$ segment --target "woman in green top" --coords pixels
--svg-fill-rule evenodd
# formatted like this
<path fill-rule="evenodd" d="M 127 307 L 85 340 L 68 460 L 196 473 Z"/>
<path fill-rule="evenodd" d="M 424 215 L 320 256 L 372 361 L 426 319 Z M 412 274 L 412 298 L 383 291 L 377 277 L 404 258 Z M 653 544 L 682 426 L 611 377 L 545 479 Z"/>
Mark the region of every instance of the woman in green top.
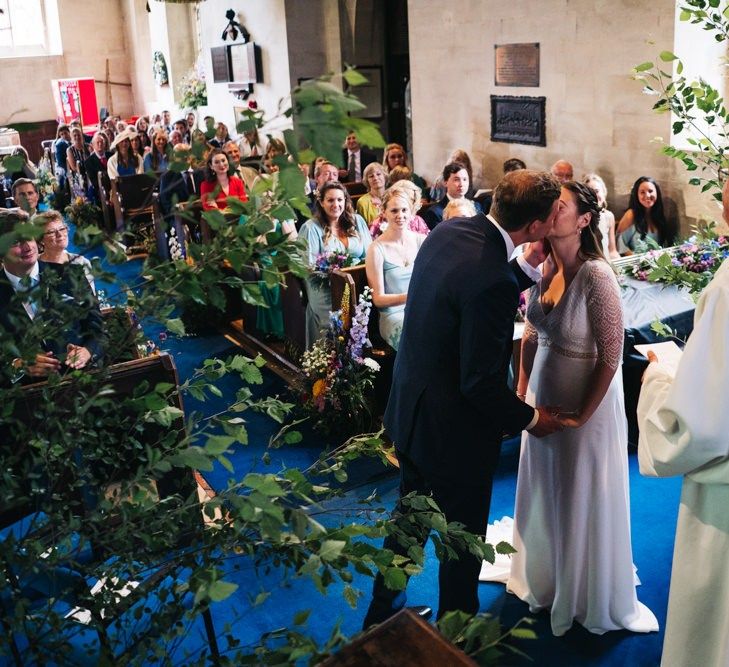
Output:
<path fill-rule="evenodd" d="M 368 192 L 359 199 L 357 203 L 357 213 L 362 216 L 369 226 L 380 214 L 380 208 L 382 200 L 386 187 L 386 174 L 383 165 L 374 161 L 365 167 L 362 179 L 367 188 Z"/>

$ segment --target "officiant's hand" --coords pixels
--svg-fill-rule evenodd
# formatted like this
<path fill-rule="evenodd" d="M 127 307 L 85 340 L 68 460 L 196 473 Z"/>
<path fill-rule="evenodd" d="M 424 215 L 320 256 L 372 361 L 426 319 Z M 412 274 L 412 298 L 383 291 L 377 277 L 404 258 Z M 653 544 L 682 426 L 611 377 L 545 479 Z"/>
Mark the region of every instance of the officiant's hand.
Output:
<path fill-rule="evenodd" d="M 562 422 L 559 418 L 559 408 L 553 407 L 543 407 L 536 408 L 539 414 L 537 422 L 528 432 L 536 437 L 540 438 L 551 434 L 557 431 L 561 431 L 564 427 Z"/>
<path fill-rule="evenodd" d="M 656 354 L 652 350 L 648 350 L 646 354 L 646 355 L 648 359 L 649 363 L 658 362 L 658 358 Z M 645 370 L 644 372 L 641 376 L 641 383 L 643 382 L 645 374 Z"/>

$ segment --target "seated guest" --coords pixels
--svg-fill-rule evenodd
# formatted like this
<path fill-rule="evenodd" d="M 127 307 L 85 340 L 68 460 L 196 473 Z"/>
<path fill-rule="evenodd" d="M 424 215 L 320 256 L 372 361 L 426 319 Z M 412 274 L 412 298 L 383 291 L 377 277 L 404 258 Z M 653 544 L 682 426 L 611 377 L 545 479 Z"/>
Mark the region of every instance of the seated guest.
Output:
<path fill-rule="evenodd" d="M 104 128 L 102 131 L 105 137 L 107 146 L 110 147 L 113 142 L 117 133 L 113 132 L 107 128 Z"/>
<path fill-rule="evenodd" d="M 162 128 L 168 135 L 173 129 L 171 118 L 171 112 L 168 110 L 163 110 L 161 116 L 161 122 Z"/>
<path fill-rule="evenodd" d="M 178 129 L 173 129 L 169 136 L 169 144 L 173 147 L 179 143 L 183 143 L 184 139 L 183 135 Z"/>
<path fill-rule="evenodd" d="M 174 122 L 173 132 L 176 131 L 180 133 L 181 138 L 181 142 L 189 144 L 191 140 L 191 134 L 188 129 L 188 125 L 186 119 L 180 119 Z"/>
<path fill-rule="evenodd" d="M 503 172 L 504 174 L 521 169 L 526 169 L 526 164 L 521 160 L 517 158 L 510 158 L 503 162 Z"/>
<path fill-rule="evenodd" d="M 596 192 L 598 204 L 600 209 L 599 229 L 602 235 L 602 247 L 603 253 L 608 260 L 618 259 L 620 255 L 617 249 L 616 240 L 616 223 L 613 213 L 607 209 L 607 188 L 603 179 L 597 174 L 591 173 L 584 176 L 583 182 Z"/>
<path fill-rule="evenodd" d="M 668 220 L 665 215 L 661 191 L 656 181 L 652 177 L 642 176 L 636 180 L 631 191 L 628 209 L 620 221 L 616 233 L 618 237 L 618 250 L 623 254 L 631 254 L 635 252 L 640 252 L 649 249 L 645 239 L 650 239 L 662 247 L 669 247 L 677 241 L 678 233 L 677 226 Z"/>
<path fill-rule="evenodd" d="M 387 182 L 387 186 L 390 187 L 396 183 L 403 180 L 412 180 L 412 172 L 409 167 L 404 165 L 400 165 L 393 168 L 388 175 Z"/>
<path fill-rule="evenodd" d="M 231 140 L 228 130 L 227 126 L 223 123 L 219 122 L 216 127 L 215 134 L 213 138 L 208 141 L 212 146 L 216 148 L 220 148 L 226 143 Z"/>
<path fill-rule="evenodd" d="M 160 208 L 164 216 L 167 217 L 174 213 L 177 207 L 184 207 L 191 196 L 199 195 L 204 176 L 202 172 L 193 168 L 194 157 L 188 144 L 179 144 L 172 149 L 179 159 L 184 156 L 189 165 L 186 171 L 180 172 L 168 170 L 160 176 L 159 199 Z"/>
<path fill-rule="evenodd" d="M 39 195 L 35 184 L 32 180 L 25 178 L 19 178 L 13 182 L 11 189 L 11 193 L 16 206 L 19 207 L 30 216 L 34 215 L 38 211 Z"/>
<path fill-rule="evenodd" d="M 408 168 L 407 156 L 406 152 L 402 145 L 395 143 L 391 143 L 386 145 L 383 156 L 383 164 L 388 175 L 397 167 L 403 166 Z M 425 193 L 427 186 L 425 181 L 422 177 L 411 171 L 410 179 Z"/>
<path fill-rule="evenodd" d="M 220 149 L 215 149 L 210 152 L 207 161 L 207 167 L 205 178 L 200 187 L 200 193 L 202 204 L 204 210 L 216 210 L 227 211 L 229 207 L 227 201 L 228 197 L 235 197 L 245 202 L 247 198 L 244 185 L 241 179 L 236 176 L 230 175 L 230 167 L 226 154 Z"/>
<path fill-rule="evenodd" d="M 382 197 L 385 193 L 386 175 L 383 166 L 377 162 L 372 162 L 364 168 L 363 177 L 363 181 L 367 189 L 367 193 L 358 199 L 356 207 L 357 213 L 362 216 L 369 225 L 380 215 L 380 209 L 382 201 Z"/>
<path fill-rule="evenodd" d="M 469 188 L 465 196 L 472 199 L 476 191 L 473 187 L 473 171 L 470 157 L 466 151 L 462 149 L 456 149 L 451 154 L 446 163 L 458 162 L 463 165 L 467 172 L 469 181 Z M 433 201 L 439 201 L 444 198 L 446 191 L 445 183 L 442 178 L 438 179 L 431 189 L 430 198 Z"/>
<path fill-rule="evenodd" d="M 162 130 L 158 130 L 153 134 L 151 152 L 145 156 L 143 164 L 144 171 L 163 172 L 167 170 L 169 165 L 168 155 L 168 137 L 166 131 Z"/>
<path fill-rule="evenodd" d="M 93 272 L 90 261 L 82 255 L 69 253 L 67 249 L 69 238 L 69 230 L 60 212 L 52 210 L 33 215 L 32 222 L 44 228 L 41 251 L 39 259 L 46 263 L 53 264 L 73 264 L 81 267 L 94 294 L 96 294 Z"/>
<path fill-rule="evenodd" d="M 56 170 L 56 174 L 59 179 L 59 186 L 63 188 L 67 172 L 67 150 L 71 143 L 70 127 L 66 124 L 58 124 L 56 140 L 53 145 L 53 151 Z"/>
<path fill-rule="evenodd" d="M 142 155 L 144 155 L 151 150 L 151 139 L 149 133 L 149 124 L 145 116 L 140 116 L 135 123 L 135 128 L 139 137 L 142 151 Z"/>
<path fill-rule="evenodd" d="M 20 350 L 28 353 L 28 358 L 20 357 L 14 360 L 12 369 L 0 369 L 8 380 L 17 381 L 29 378 L 35 381 L 65 369 L 83 369 L 102 357 L 102 318 L 94 297 L 85 279 L 72 271 L 38 261 L 38 248 L 35 239 L 15 241 L 3 258 L 3 269 L 0 273 L 0 331 L 13 337 Z M 11 233 L 17 226 L 28 222 L 28 217 L 23 211 L 5 210 L 0 212 L 0 234 Z"/>
<path fill-rule="evenodd" d="M 90 155 L 89 150 L 84 140 L 84 134 L 80 128 L 74 127 L 70 131 L 71 141 L 70 147 L 68 145 L 66 159 L 69 173 L 79 174 L 85 183 L 86 180 L 86 161 Z"/>
<path fill-rule="evenodd" d="M 11 156 L 22 158 L 23 163 L 22 163 L 21 167 L 10 174 L 10 180 L 13 182 L 18 179 L 35 179 L 37 176 L 38 167 L 30 160 L 27 150 L 22 146 L 17 146 L 12 149 Z"/>
<path fill-rule="evenodd" d="M 197 123 L 196 113 L 193 111 L 189 111 L 186 116 L 187 130 L 191 139 L 192 135 L 192 130 L 196 129 Z"/>
<path fill-rule="evenodd" d="M 550 170 L 551 174 L 562 184 L 573 180 L 573 174 L 574 172 L 572 164 L 565 160 L 560 159 L 551 166 Z"/>
<path fill-rule="evenodd" d="M 141 139 L 141 135 L 137 132 L 134 136 L 131 137 L 131 146 L 133 154 L 139 157 L 139 159 L 143 166 L 143 159 L 145 154 Z"/>
<path fill-rule="evenodd" d="M 132 137 L 136 135 L 136 131 L 132 128 L 127 128 L 118 134 L 111 147 L 114 152 L 108 160 L 107 167 L 107 173 L 112 180 L 120 177 L 143 173 L 143 162 L 140 156 L 135 154 L 132 149 L 131 142 Z"/>
<path fill-rule="evenodd" d="M 448 202 L 443 211 L 443 221 L 458 217 L 474 217 L 477 213 L 474 202 L 465 198 L 460 199 L 453 199 Z"/>
<path fill-rule="evenodd" d="M 337 182 L 339 178 L 339 170 L 334 164 L 324 159 L 315 167 L 314 178 L 315 188 L 309 194 L 309 207 L 313 213 L 316 209 L 317 194 L 325 184 L 333 181 Z"/>
<path fill-rule="evenodd" d="M 222 148 L 228 159 L 230 165 L 233 171 L 233 175 L 237 176 L 243 181 L 247 191 L 249 192 L 259 174 L 256 170 L 248 166 L 242 165 L 240 161 L 241 157 L 239 146 L 234 140 L 226 142 Z"/>
<path fill-rule="evenodd" d="M 306 241 L 308 264 L 313 267 L 319 255 L 336 251 L 348 254 L 359 260 L 363 260 L 371 239 L 367 226 L 363 218 L 354 212 L 348 192 L 343 185 L 335 181 L 331 181 L 322 185 L 319 190 L 313 217 L 302 225 L 298 235 Z M 329 313 L 332 309 L 330 288 L 310 276 L 305 282 L 308 301 L 306 312 L 306 345 L 308 349 L 328 324 Z"/>
<path fill-rule="evenodd" d="M 98 190 L 98 175 L 100 172 L 107 173 L 107 168 L 108 160 L 111 154 L 108 150 L 107 136 L 101 132 L 94 133 L 91 144 L 92 152 L 84 163 L 87 179 L 97 204 L 100 200 Z"/>
<path fill-rule="evenodd" d="M 408 225 L 409 230 L 422 235 L 428 235 L 430 230 L 424 220 L 418 213 L 422 205 L 422 190 L 410 180 L 401 180 L 396 183 L 387 190 L 397 192 L 409 200 L 412 217 Z M 387 226 L 382 212 L 375 221 L 370 226 L 370 232 L 373 239 L 378 238 Z"/>
<path fill-rule="evenodd" d="M 384 194 L 382 205 L 384 219 L 387 224 L 383 233 L 367 248 L 366 267 L 368 284 L 372 289 L 372 302 L 379 310 L 379 327 L 382 338 L 397 351 L 404 317 L 408 288 L 415 258 L 425 236 L 411 232 L 408 226 L 413 216 L 410 200 L 402 192 L 395 189 L 390 189 Z"/>
<path fill-rule="evenodd" d="M 275 157 L 286 156 L 287 150 L 285 144 L 282 140 L 274 138 L 270 138 L 266 150 L 264 157 L 261 164 L 261 171 L 264 173 L 273 173 L 275 164 Z M 278 171 L 279 167 L 277 165 L 274 171 Z"/>
<path fill-rule="evenodd" d="M 443 171 L 442 180 L 445 186 L 446 192 L 445 196 L 439 201 L 428 208 L 423 214 L 423 218 L 430 229 L 434 229 L 442 220 L 444 208 L 451 199 L 459 199 L 465 197 L 469 189 L 470 183 L 468 173 L 465 166 L 458 162 L 453 162 L 446 165 Z M 481 208 L 479 204 L 475 203 L 476 211 L 481 213 Z"/>
<path fill-rule="evenodd" d="M 258 129 L 254 127 L 254 129 L 245 131 L 239 145 L 241 154 L 243 158 L 258 157 L 264 156 L 266 151 L 266 141 L 259 136 Z"/>
<path fill-rule="evenodd" d="M 368 149 L 361 147 L 354 132 L 350 132 L 347 136 L 345 141 L 345 145 L 342 152 L 342 158 L 343 172 L 346 172 L 346 182 L 361 182 L 364 170 L 368 164 L 375 162 L 377 159 L 374 153 Z"/>

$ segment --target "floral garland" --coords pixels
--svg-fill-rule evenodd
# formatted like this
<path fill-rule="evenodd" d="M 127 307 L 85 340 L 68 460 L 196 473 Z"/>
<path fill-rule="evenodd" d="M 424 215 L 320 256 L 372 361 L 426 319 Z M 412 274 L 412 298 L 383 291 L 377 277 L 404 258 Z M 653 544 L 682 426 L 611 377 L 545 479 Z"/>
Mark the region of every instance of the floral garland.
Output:
<path fill-rule="evenodd" d="M 637 261 L 626 265 L 622 270 L 625 275 L 643 281 L 658 282 L 683 287 L 693 294 L 700 294 L 709 283 L 721 264 L 729 255 L 729 237 L 718 234 L 715 230 L 715 224 L 711 223 L 707 228 L 697 229 L 695 234 L 682 244 L 671 249 L 651 250 L 639 257 Z"/>
<path fill-rule="evenodd" d="M 364 351 L 371 346 L 367 333 L 367 329 L 371 310 L 371 288 L 365 288 L 351 317 L 351 326 L 347 329 L 345 325 L 349 296 L 348 285 L 342 300 L 343 310 L 330 313 L 329 325 L 325 335 L 314 343 L 312 347 L 304 353 L 301 364 L 302 376 L 298 394 L 304 413 L 312 419 L 314 428 L 327 435 L 351 435 L 367 429 L 371 417 L 370 394 L 373 387 L 374 377 L 381 367 L 372 359 L 364 356 Z"/>

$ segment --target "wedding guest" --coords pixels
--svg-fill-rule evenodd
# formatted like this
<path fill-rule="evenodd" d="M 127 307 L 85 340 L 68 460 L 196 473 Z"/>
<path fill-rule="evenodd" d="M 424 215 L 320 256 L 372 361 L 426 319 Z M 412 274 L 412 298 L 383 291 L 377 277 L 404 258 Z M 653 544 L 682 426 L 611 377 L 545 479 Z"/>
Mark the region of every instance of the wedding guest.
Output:
<path fill-rule="evenodd" d="M 343 175 L 346 171 L 346 182 L 361 182 L 363 177 L 363 172 L 367 165 L 377 160 L 375 154 L 370 150 L 361 146 L 354 132 L 350 132 L 346 138 L 342 154 Z"/>
<path fill-rule="evenodd" d="M 93 272 L 90 261 L 82 255 L 69 253 L 67 249 L 69 240 L 69 230 L 60 212 L 51 209 L 42 213 L 38 213 L 31 219 L 32 223 L 42 226 L 44 230 L 42 240 L 42 252 L 39 257 L 41 261 L 53 264 L 71 264 L 78 265 L 83 271 L 93 293 L 96 294 Z"/>
<path fill-rule="evenodd" d="M 22 166 L 9 175 L 11 182 L 21 178 L 34 179 L 37 177 L 38 167 L 30 159 L 27 150 L 22 146 L 16 146 L 12 149 L 11 156 L 22 158 Z"/>
<path fill-rule="evenodd" d="M 560 159 L 551 166 L 550 171 L 555 178 L 562 184 L 573 180 L 574 174 L 574 170 L 572 164 L 565 160 Z"/>
<path fill-rule="evenodd" d="M 386 176 L 383 166 L 377 162 L 372 162 L 365 167 L 362 175 L 362 179 L 367 189 L 367 193 L 360 197 L 356 206 L 357 213 L 363 217 L 368 224 L 372 223 L 380 214 L 380 210 L 382 202 L 382 198 L 385 192 Z"/>
<path fill-rule="evenodd" d="M 345 253 L 360 261 L 364 259 L 367 249 L 371 242 L 369 231 L 363 218 L 354 212 L 349 194 L 343 185 L 335 181 L 329 181 L 321 186 L 318 192 L 313 217 L 302 225 L 298 234 L 306 242 L 306 258 L 310 266 L 314 266 L 319 255 L 335 251 Z M 308 301 L 306 311 L 306 345 L 308 349 L 320 335 L 322 328 L 326 327 L 332 306 L 329 285 L 322 285 L 316 278 L 308 277 L 305 282 Z"/>
<path fill-rule="evenodd" d="M 108 160 L 107 167 L 107 173 L 112 180 L 120 177 L 143 173 L 143 159 L 132 151 L 131 140 L 136 135 L 136 131 L 131 127 L 125 129 L 117 135 L 111 147 L 113 154 Z"/>
<path fill-rule="evenodd" d="M 228 130 L 227 126 L 222 122 L 218 122 L 216 127 L 215 134 L 213 138 L 208 141 L 212 146 L 216 148 L 220 148 L 226 143 L 231 140 Z"/>
<path fill-rule="evenodd" d="M 411 181 L 402 180 L 397 183 L 387 190 L 400 193 L 409 200 L 412 217 L 408 225 L 408 229 L 418 234 L 428 235 L 430 230 L 424 220 L 418 213 L 422 204 L 422 192 L 420 188 Z M 370 227 L 370 232 L 373 239 L 375 239 L 384 231 L 383 226 L 387 227 L 382 212 L 375 220 Z"/>
<path fill-rule="evenodd" d="M 59 186 L 62 187 L 65 181 L 67 170 L 67 150 L 71 144 L 71 138 L 69 125 L 64 124 L 58 124 L 56 140 L 53 145 L 53 151 L 56 168 L 56 173 L 59 178 Z"/>
<path fill-rule="evenodd" d="M 255 181 L 259 174 L 255 169 L 241 164 L 241 156 L 239 146 L 235 141 L 232 140 L 225 143 L 222 149 L 228 158 L 229 164 L 233 171 L 233 175 L 237 175 L 244 183 L 248 193 L 251 189 Z"/>
<path fill-rule="evenodd" d="M 467 152 L 461 149 L 456 149 L 451 154 L 446 164 L 457 162 L 465 168 L 468 175 L 469 185 L 465 195 L 469 198 L 473 198 L 475 191 L 473 187 L 473 171 L 470 157 Z M 431 189 L 430 200 L 438 202 L 444 198 L 447 190 L 444 178 L 439 177 Z"/>
<path fill-rule="evenodd" d="M 179 132 L 181 137 L 181 142 L 189 144 L 191 140 L 190 132 L 188 130 L 188 126 L 187 121 L 184 117 L 174 122 L 174 126 L 173 131 Z"/>
<path fill-rule="evenodd" d="M 169 167 L 168 150 L 168 139 L 166 131 L 159 130 L 153 134 L 151 152 L 146 155 L 143 162 L 144 171 L 165 172 Z"/>
<path fill-rule="evenodd" d="M 94 133 L 91 144 L 92 151 L 84 164 L 88 182 L 94 198 L 98 205 L 100 201 L 98 179 L 98 174 L 101 172 L 107 174 L 107 168 L 108 160 L 111 155 L 108 151 L 107 136 L 101 132 Z"/>
<path fill-rule="evenodd" d="M 135 123 L 135 128 L 139 137 L 139 141 L 141 146 L 141 152 L 143 156 L 151 149 L 152 142 L 149 133 L 149 124 L 145 116 L 140 116 Z"/>
<path fill-rule="evenodd" d="M 20 208 L 30 216 L 34 215 L 37 211 L 39 203 L 39 194 L 36 185 L 32 180 L 25 178 L 19 178 L 12 183 L 11 190 L 11 194 L 16 206 Z"/>
<path fill-rule="evenodd" d="M 585 175 L 582 181 L 595 191 L 600 209 L 600 220 L 599 227 L 602 237 L 602 244 L 603 254 L 610 260 L 618 259 L 620 255 L 617 249 L 615 228 L 616 224 L 613 213 L 607 209 L 607 188 L 603 179 L 597 174 L 592 173 Z"/>
<path fill-rule="evenodd" d="M 207 159 L 207 167 L 204 180 L 200 187 L 200 193 L 202 204 L 204 210 L 220 210 L 224 212 L 229 210 L 227 199 L 232 196 L 244 202 L 248 199 L 241 179 L 236 176 L 230 175 L 230 166 L 226 154 L 220 149 L 213 149 Z"/>
<path fill-rule="evenodd" d="M 444 208 L 451 199 L 459 199 L 467 196 L 470 185 L 469 175 L 466 166 L 458 162 L 451 162 L 444 167 L 442 176 L 442 180 L 445 185 L 446 193 L 442 199 L 428 208 L 422 216 L 431 231 L 441 222 Z M 474 202 L 477 212 L 481 212 L 481 206 L 476 202 Z"/>
<path fill-rule="evenodd" d="M 413 215 L 410 199 L 402 192 L 395 189 L 389 189 L 384 194 L 381 205 L 386 227 L 382 234 L 367 248 L 366 259 L 367 282 L 372 289 L 372 301 L 379 311 L 379 328 L 382 338 L 397 351 L 399 345 L 406 304 L 408 288 L 415 258 L 425 236 L 411 231 L 408 227 Z"/>
<path fill-rule="evenodd" d="M 383 164 L 388 175 L 394 169 L 399 166 L 409 167 L 406 152 L 402 145 L 395 143 L 390 143 L 385 146 L 383 157 Z M 424 193 L 427 188 L 426 181 L 419 175 L 411 171 L 411 179 Z"/>
<path fill-rule="evenodd" d="M 86 161 L 90 154 L 88 148 L 85 143 L 83 133 L 80 128 L 75 127 L 70 131 L 71 143 L 67 149 L 66 162 L 68 167 L 68 171 L 74 173 L 78 174 L 84 179 L 86 179 Z"/>
<path fill-rule="evenodd" d="M 173 129 L 169 136 L 169 142 L 170 146 L 174 148 L 178 144 L 184 142 L 184 135 L 177 129 Z"/>
<path fill-rule="evenodd" d="M 265 139 L 261 138 L 257 128 L 252 128 L 254 129 L 243 131 L 243 138 L 240 142 L 240 150 L 243 158 L 260 157 L 264 156 L 266 151 L 266 144 Z"/>
<path fill-rule="evenodd" d="M 693 331 L 688 340 L 677 368 L 672 368 L 661 355 L 650 352 L 637 407 L 639 434 L 638 456 L 641 474 L 652 477 L 683 476 L 682 487 L 674 547 L 665 636 L 661 667 L 683 667 L 690 665 L 719 667 L 729 664 L 726 620 L 729 616 L 729 582 L 725 557 L 729 550 L 729 438 L 729 412 L 726 408 L 726 398 L 729 394 L 729 367 L 726 354 L 729 325 L 729 260 L 725 260 L 699 299 L 695 313 Z M 729 185 L 727 181 L 723 191 L 723 219 L 729 224 Z"/>
<path fill-rule="evenodd" d="M 196 115 L 194 111 L 189 111 L 186 116 L 187 130 L 191 139 L 193 130 L 196 129 L 197 124 L 197 120 Z"/>
<path fill-rule="evenodd" d="M 635 181 L 631 190 L 629 208 L 620 220 L 617 230 L 618 242 L 618 250 L 623 254 L 630 254 L 648 249 L 645 240 L 650 238 L 661 247 L 669 247 L 677 241 L 678 231 L 676 224 L 666 218 L 661 190 L 658 184 L 652 177 L 642 176 Z"/>
<path fill-rule="evenodd" d="M 474 203 L 464 197 L 460 199 L 454 199 L 450 200 L 444 209 L 443 214 L 443 221 L 457 217 L 473 217 L 477 212 Z"/>
<path fill-rule="evenodd" d="M 515 158 L 510 158 L 504 161 L 502 169 L 504 174 L 521 169 L 527 169 L 526 164 L 521 159 Z"/>
<path fill-rule="evenodd" d="M 403 180 L 412 180 L 412 172 L 409 167 L 402 165 L 393 168 L 389 173 L 387 181 L 387 186 L 390 187 L 396 183 Z"/>
<path fill-rule="evenodd" d="M 570 182 L 563 184 L 554 227 L 547 237 L 552 250 L 543 266 L 541 279 L 529 293 L 517 394 L 528 405 L 559 405 L 564 431 L 539 438 L 523 433 L 517 484 L 511 568 L 507 588 L 528 604 L 531 611 L 549 610 L 553 635 L 563 636 L 576 622 L 595 634 L 624 629 L 639 632 L 658 631 L 658 623 L 652 612 L 637 600 L 631 544 L 626 422 L 621 368 L 624 333 L 620 290 L 615 274 L 604 257 L 598 236 L 600 211 L 594 191 L 585 184 Z"/>

